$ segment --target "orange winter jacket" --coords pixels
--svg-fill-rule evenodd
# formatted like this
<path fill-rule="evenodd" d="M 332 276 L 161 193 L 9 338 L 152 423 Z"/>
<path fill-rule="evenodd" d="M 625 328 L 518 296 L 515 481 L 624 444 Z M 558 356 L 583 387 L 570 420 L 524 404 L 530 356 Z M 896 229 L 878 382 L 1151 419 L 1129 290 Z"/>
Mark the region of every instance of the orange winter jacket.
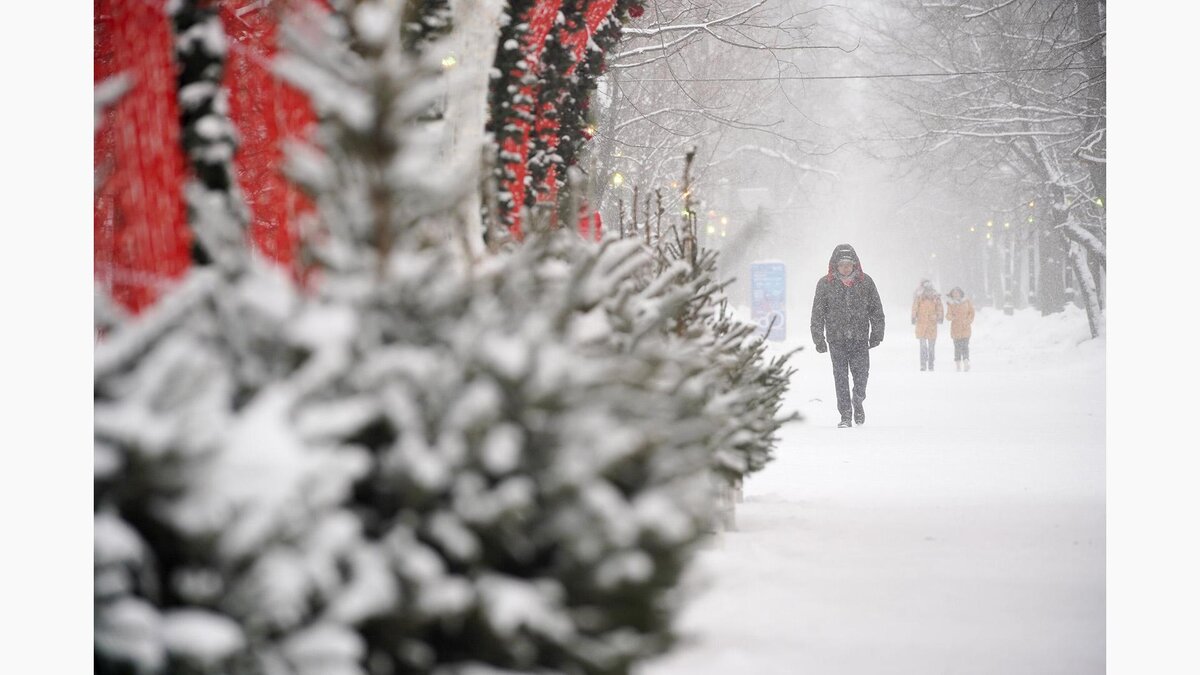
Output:
<path fill-rule="evenodd" d="M 930 295 L 920 294 L 914 298 L 912 309 L 912 317 L 916 328 L 915 332 L 917 338 L 935 340 L 937 336 L 937 325 L 944 320 L 944 310 L 940 295 L 934 294 Z"/>
<path fill-rule="evenodd" d="M 946 315 L 950 322 L 951 338 L 955 340 L 971 337 L 971 327 L 975 314 L 973 306 L 970 300 L 966 298 L 956 302 L 951 298 L 947 298 Z"/>

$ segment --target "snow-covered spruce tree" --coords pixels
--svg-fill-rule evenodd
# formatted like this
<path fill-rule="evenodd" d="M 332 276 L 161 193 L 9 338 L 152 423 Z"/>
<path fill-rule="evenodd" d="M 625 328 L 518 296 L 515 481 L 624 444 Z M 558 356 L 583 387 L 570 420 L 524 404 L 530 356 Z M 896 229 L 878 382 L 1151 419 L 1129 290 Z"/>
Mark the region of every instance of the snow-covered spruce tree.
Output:
<path fill-rule="evenodd" d="M 662 284 L 664 276 L 688 287 L 688 298 L 669 325 L 668 332 L 689 342 L 699 349 L 710 371 L 712 387 L 708 392 L 708 412 L 725 421 L 720 430 L 709 438 L 713 470 L 723 486 L 738 485 L 746 476 L 763 468 L 770 460 L 778 440 L 775 432 L 784 424 L 799 418 L 795 414 L 782 416 L 778 413 L 794 370 L 786 366 L 791 352 L 768 359 L 765 337 L 757 336 L 755 326 L 735 320 L 728 311 L 722 285 L 718 283 L 718 252 L 699 247 L 693 223 L 688 218 L 679 226 L 672 225 L 661 236 L 651 237 L 647 213 L 647 223 L 639 235 L 637 227 L 631 228 L 634 238 L 648 236 L 655 265 L 640 276 L 640 285 Z M 732 521 L 732 503 L 723 503 L 720 511 L 727 527 Z"/>
<path fill-rule="evenodd" d="M 113 331 L 96 349 L 95 411 L 96 673 L 234 673 L 347 672 L 362 660 L 354 632 L 323 620 L 321 596 L 304 590 L 310 585 L 332 586 L 355 570 L 357 519 L 339 508 L 367 466 L 365 454 L 305 444 L 294 431 L 290 411 L 327 368 L 337 368 L 337 354 L 321 347 L 337 329 L 333 317 L 302 309 L 286 273 L 259 263 L 237 275 L 223 275 L 213 266 L 197 268 L 146 313 Z"/>
<path fill-rule="evenodd" d="M 800 419 L 796 412 L 782 417 L 779 413 L 794 370 L 787 365 L 791 352 L 768 357 L 765 335 L 758 335 L 755 326 L 733 319 L 723 299 L 711 326 L 712 334 L 711 350 L 712 362 L 721 374 L 722 403 L 729 411 L 729 422 L 719 436 L 720 446 L 714 456 L 714 469 L 727 480 L 738 483 L 747 476 L 760 470 L 771 460 L 778 440 L 776 433 L 784 424 Z"/>
<path fill-rule="evenodd" d="M 455 200 L 455 186 L 474 181 L 428 182 L 430 158 L 419 144 L 434 132 L 416 125 L 429 90 L 427 70 L 407 57 L 387 25 L 396 17 L 396 3 L 361 2 L 343 27 L 352 38 L 315 45 L 290 36 L 282 72 L 310 92 L 321 114 L 320 152 L 297 153 L 290 173 L 315 197 L 324 231 L 312 256 L 325 266 L 314 304 L 342 317 L 338 352 L 342 360 L 296 409 L 296 430 L 310 444 L 368 453 L 371 469 L 357 482 L 347 507 L 357 515 L 362 539 L 354 544 L 361 571 L 344 574 L 342 586 L 303 589 L 320 600 L 326 622 L 354 628 L 364 647 L 363 663 L 370 672 L 457 672 L 474 667 L 527 672 L 622 673 L 670 645 L 678 581 L 706 526 L 710 506 L 707 438 L 722 423 L 704 411 L 708 386 L 699 354 L 664 340 L 666 322 L 675 316 L 688 294 L 666 285 L 637 288 L 632 271 L 649 263 L 637 242 L 588 244 L 570 232 L 531 232 L 524 245 L 470 267 L 437 229 L 439 214 Z M 615 349 L 610 306 L 615 302 L 631 308 L 622 348 Z"/>
<path fill-rule="evenodd" d="M 115 328 L 95 349 L 95 661 L 97 673 L 259 673 L 286 656 L 295 669 L 325 663 L 329 652 L 302 640 L 313 625 L 307 597 L 290 593 L 296 578 L 306 574 L 337 576 L 333 540 L 346 529 L 336 509 L 365 465 L 362 456 L 307 447 L 296 438 L 286 414 L 306 372 L 322 363 L 287 319 L 296 299 L 283 271 L 265 269 L 225 278 L 213 267 L 199 267 L 141 316 Z M 285 371 L 287 364 L 307 363 L 293 379 L 267 383 L 255 375 L 270 363 Z"/>
<path fill-rule="evenodd" d="M 185 140 L 196 179 L 189 187 L 189 222 L 207 265 L 197 266 L 151 308 L 135 319 L 108 312 L 110 332 L 95 347 L 95 672 L 100 673 L 221 673 L 348 672 L 335 667 L 359 662 L 352 632 L 315 622 L 309 596 L 292 592 L 300 578 L 336 578 L 353 517 L 336 510 L 365 465 L 365 455 L 307 446 L 294 434 L 287 413 L 320 369 L 332 362 L 320 344 L 329 327 L 307 315 L 287 274 L 253 257 L 246 248 L 242 205 L 237 191 L 210 178 L 227 179 L 233 141 L 219 108 L 210 106 L 206 115 L 188 115 L 189 103 L 221 96 L 198 80 L 180 87 L 185 123 L 203 126 Z M 202 42 L 209 54 L 223 53 L 220 27 L 203 20 L 179 24 L 181 51 Z M 175 3 L 176 18 L 196 7 Z"/>

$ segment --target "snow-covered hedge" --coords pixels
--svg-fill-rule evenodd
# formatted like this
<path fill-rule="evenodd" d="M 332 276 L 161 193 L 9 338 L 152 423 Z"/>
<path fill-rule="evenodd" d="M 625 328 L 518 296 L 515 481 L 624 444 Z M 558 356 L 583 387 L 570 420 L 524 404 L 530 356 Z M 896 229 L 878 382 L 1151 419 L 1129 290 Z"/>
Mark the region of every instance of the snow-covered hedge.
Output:
<path fill-rule="evenodd" d="M 709 438 L 713 470 L 725 483 L 736 484 L 748 475 L 762 469 L 770 460 L 777 440 L 776 432 L 784 424 L 798 418 L 795 414 L 782 417 L 779 413 L 793 370 L 786 365 L 791 352 L 767 359 L 765 337 L 756 335 L 756 327 L 736 319 L 728 309 L 722 286 L 718 281 L 718 251 L 696 247 L 696 236 L 685 223 L 681 233 L 675 225 L 647 245 L 656 264 L 639 274 L 639 285 L 646 286 L 666 283 L 686 289 L 687 299 L 668 327 L 668 336 L 679 336 L 702 353 L 712 387 L 708 393 L 707 408 L 711 414 L 724 421 L 720 431 Z"/>
<path fill-rule="evenodd" d="M 304 447 L 293 430 L 288 412 L 316 364 L 294 320 L 301 302 L 285 275 L 260 264 L 234 276 L 224 276 L 212 268 L 199 268 L 137 320 L 116 326 L 97 346 L 95 357 L 95 650 L 96 673 L 179 673 L 270 672 L 269 663 L 286 659 L 297 673 L 319 668 L 325 656 L 295 652 L 293 638 L 313 620 L 308 597 L 277 591 L 302 574 L 295 567 L 278 565 L 267 580 L 257 573 L 264 563 L 302 553 L 325 573 L 337 576 L 329 556 L 314 555 L 353 517 L 338 508 L 367 465 L 365 456 L 340 449 Z"/>
<path fill-rule="evenodd" d="M 454 205 L 475 179 L 440 180 L 430 169 L 435 128 L 417 122 L 437 94 L 421 55 L 403 49 L 396 4 L 365 1 L 331 17 L 311 16 L 306 31 L 284 30 L 289 54 L 279 69 L 310 94 L 322 118 L 318 150 L 295 149 L 289 172 L 315 199 L 320 218 L 305 237 L 316 283 L 302 293 L 280 272 L 246 255 L 212 256 L 224 263 L 197 269 L 136 321 L 119 317 L 96 351 L 95 651 L 97 673 L 322 673 L 531 672 L 622 673 L 671 646 L 682 573 L 712 521 L 714 468 L 741 476 L 767 460 L 786 374 L 779 362 L 763 363 L 760 344 L 716 309 L 715 257 L 667 259 L 635 241 L 586 242 L 569 231 L 532 233 L 522 245 L 477 262 L 455 237 Z M 193 209 L 196 228 L 229 223 L 229 203 Z M 199 238 L 214 251 L 227 251 L 228 238 Z"/>
<path fill-rule="evenodd" d="M 565 672 L 626 672 L 635 661 L 661 652 L 671 641 L 670 623 L 679 576 L 706 527 L 711 506 L 706 438 L 722 423 L 704 411 L 706 385 L 694 354 L 682 353 L 659 336 L 677 305 L 652 293 L 635 294 L 628 272 L 645 261 L 636 245 L 609 242 L 597 248 L 566 232 L 539 237 L 474 269 L 469 278 L 441 248 L 395 254 L 387 279 L 365 296 L 340 353 L 348 355 L 344 366 L 297 410 L 297 426 L 310 444 L 367 451 L 372 461 L 349 506 L 362 523 L 361 546 L 393 576 L 387 588 L 377 583 L 373 604 L 345 617 L 366 639 L 369 660 L 384 660 L 399 672 L 425 672 L 445 665 L 487 664 L 508 669 Z M 631 344 L 615 349 L 603 302 L 623 295 L 643 309 L 643 325 Z"/>
<path fill-rule="evenodd" d="M 348 669 L 386 662 L 394 673 L 476 663 L 521 670 L 619 672 L 667 647 L 678 579 L 709 522 L 708 440 L 723 421 L 705 413 L 709 384 L 697 356 L 660 337 L 684 296 L 635 289 L 628 272 L 647 261 L 632 241 L 595 246 L 561 233 L 534 240 L 466 274 L 462 262 L 444 248 L 394 252 L 386 279 L 355 296 L 342 288 L 306 301 L 249 273 L 231 287 L 200 271 L 139 322 L 126 325 L 101 344 L 97 356 L 97 659 L 114 673 L 122 663 L 138 663 L 150 672 L 223 672 L 242 662 L 297 672 L 331 660 Z M 263 350 L 297 366 L 288 375 L 253 391 L 237 386 L 238 351 L 249 330 Z M 639 323 L 615 341 L 605 305 L 617 298 L 639 309 Z M 233 315 L 217 311 L 217 297 L 242 298 Z"/>

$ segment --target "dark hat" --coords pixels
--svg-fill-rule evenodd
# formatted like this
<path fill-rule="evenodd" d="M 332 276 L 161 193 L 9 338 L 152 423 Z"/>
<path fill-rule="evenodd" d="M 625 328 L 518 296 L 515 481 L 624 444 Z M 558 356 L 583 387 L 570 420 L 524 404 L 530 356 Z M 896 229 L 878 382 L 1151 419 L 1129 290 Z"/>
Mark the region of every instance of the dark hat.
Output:
<path fill-rule="evenodd" d="M 836 266 L 843 261 L 848 261 L 854 264 L 856 276 L 863 274 L 863 266 L 856 252 L 852 246 L 848 244 L 840 244 L 834 248 L 829 261 L 827 279 L 832 281 L 836 273 Z"/>

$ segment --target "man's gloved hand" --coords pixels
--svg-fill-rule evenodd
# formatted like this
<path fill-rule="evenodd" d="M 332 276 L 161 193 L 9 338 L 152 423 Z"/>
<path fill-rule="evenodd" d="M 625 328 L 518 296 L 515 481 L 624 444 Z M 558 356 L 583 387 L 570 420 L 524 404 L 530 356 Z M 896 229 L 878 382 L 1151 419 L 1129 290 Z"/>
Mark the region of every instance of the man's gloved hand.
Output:
<path fill-rule="evenodd" d="M 828 347 L 826 343 L 822 342 L 815 345 L 816 351 L 819 353 L 825 353 L 828 351 Z"/>
<path fill-rule="evenodd" d="M 869 340 L 868 347 L 869 349 L 873 349 L 881 344 L 882 340 L 881 338 L 877 339 L 873 338 Z"/>

